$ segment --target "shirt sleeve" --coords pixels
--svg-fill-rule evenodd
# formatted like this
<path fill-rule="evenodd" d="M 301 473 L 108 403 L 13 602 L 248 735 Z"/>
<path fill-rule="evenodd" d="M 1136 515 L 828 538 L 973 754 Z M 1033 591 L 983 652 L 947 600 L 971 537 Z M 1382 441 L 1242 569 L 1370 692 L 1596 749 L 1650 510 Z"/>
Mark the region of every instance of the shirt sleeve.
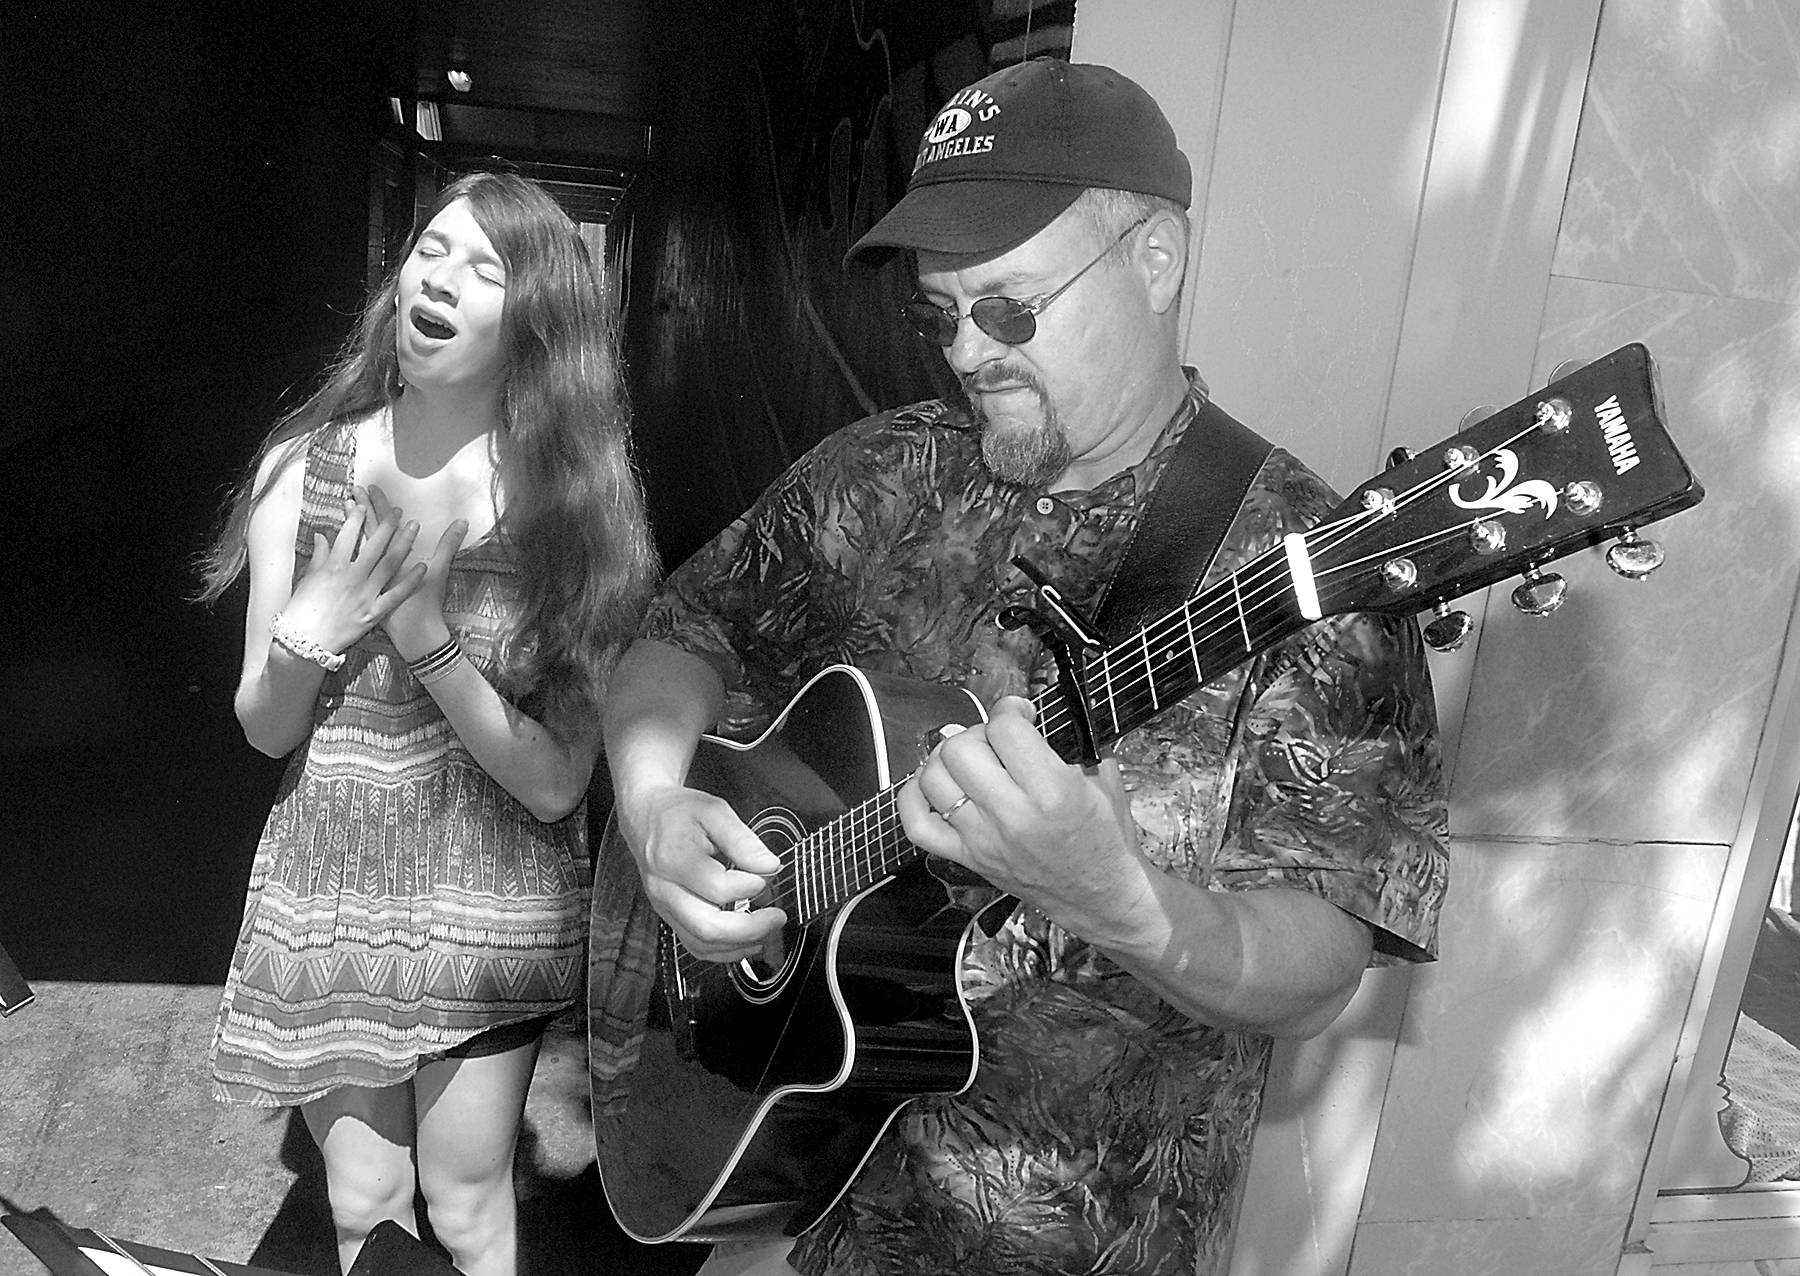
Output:
<path fill-rule="evenodd" d="M 1214 880 L 1227 890 L 1284 884 L 1312 891 L 1368 923 L 1374 931 L 1377 964 L 1434 959 L 1437 949 L 1437 919 L 1447 881 L 1447 823 L 1435 703 L 1417 626 L 1412 619 L 1359 614 L 1320 621 L 1270 654 L 1252 675 L 1250 702 L 1243 719 L 1224 842 L 1214 862 Z"/>
<path fill-rule="evenodd" d="M 1438 915 L 1447 881 L 1447 817 L 1435 701 L 1418 625 L 1411 617 L 1353 614 L 1323 619 L 1278 644 L 1253 661 L 1234 693 L 1235 709 L 1217 705 L 1230 739 L 1223 749 L 1223 829 L 1204 877 L 1216 888 L 1234 890 L 1286 885 L 1319 894 L 1372 927 L 1376 965 L 1435 958 Z M 1290 455 L 1278 450 L 1253 487 L 1227 537 L 1227 567 L 1274 548 L 1284 533 L 1316 525 L 1338 502 L 1330 487 Z"/>
<path fill-rule="evenodd" d="M 759 732 L 798 686 L 803 671 L 812 667 L 814 642 L 810 638 L 807 607 L 814 564 L 811 457 L 803 458 L 771 484 L 750 508 L 668 576 L 641 625 L 640 636 L 674 645 L 709 662 L 718 671 L 728 693 L 720 731 L 744 739 Z"/>

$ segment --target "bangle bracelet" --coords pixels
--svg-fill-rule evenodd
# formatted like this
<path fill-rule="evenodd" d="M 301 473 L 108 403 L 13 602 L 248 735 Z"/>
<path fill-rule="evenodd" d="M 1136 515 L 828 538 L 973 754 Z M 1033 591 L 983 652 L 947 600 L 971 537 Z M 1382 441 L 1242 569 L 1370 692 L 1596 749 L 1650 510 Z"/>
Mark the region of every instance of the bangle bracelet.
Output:
<path fill-rule="evenodd" d="M 406 662 L 410 673 L 421 683 L 433 682 L 447 675 L 464 654 L 456 637 L 452 635 L 444 644 L 420 657 Z"/>
<path fill-rule="evenodd" d="M 316 664 L 329 672 L 336 671 L 345 663 L 345 654 L 332 652 L 294 627 L 280 611 L 270 618 L 270 634 L 275 643 L 296 657 Z"/>

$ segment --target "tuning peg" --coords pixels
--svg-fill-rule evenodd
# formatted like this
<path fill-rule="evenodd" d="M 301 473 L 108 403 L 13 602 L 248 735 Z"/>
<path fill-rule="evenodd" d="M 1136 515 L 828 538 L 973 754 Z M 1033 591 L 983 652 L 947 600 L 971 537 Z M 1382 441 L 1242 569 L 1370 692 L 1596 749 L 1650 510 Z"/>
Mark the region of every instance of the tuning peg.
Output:
<path fill-rule="evenodd" d="M 1459 432 L 1470 428 L 1495 414 L 1498 409 L 1492 405 L 1481 405 L 1470 409 L 1461 419 L 1457 428 Z"/>
<path fill-rule="evenodd" d="M 1535 565 L 1526 569 L 1523 581 L 1512 591 L 1511 600 L 1520 611 L 1531 616 L 1549 615 L 1563 604 L 1567 591 L 1566 581 L 1557 573 L 1542 573 Z"/>
<path fill-rule="evenodd" d="M 1417 455 L 1415 451 L 1401 445 L 1391 450 L 1388 457 L 1388 468 L 1394 468 L 1412 461 Z"/>
<path fill-rule="evenodd" d="M 1617 574 L 1627 579 L 1642 581 L 1664 563 L 1665 553 L 1657 542 L 1640 538 L 1635 529 L 1627 528 L 1613 545 L 1606 550 L 1605 559 L 1609 567 Z"/>
<path fill-rule="evenodd" d="M 1574 480 L 1563 488 L 1562 494 L 1569 510 L 1573 513 L 1583 517 L 1591 516 L 1600 509 L 1604 501 L 1604 490 L 1600 485 L 1590 480 Z"/>
<path fill-rule="evenodd" d="M 1451 610 L 1446 602 L 1438 602 L 1433 609 L 1435 618 L 1424 627 L 1423 635 L 1428 645 L 1438 652 L 1450 652 L 1460 648 L 1473 629 L 1473 620 L 1466 611 Z"/>
<path fill-rule="evenodd" d="M 1551 434 L 1560 434 L 1569 428 L 1573 420 L 1573 408 L 1569 401 L 1560 397 L 1552 397 L 1538 404 L 1534 414 L 1534 423 L 1539 429 Z"/>
<path fill-rule="evenodd" d="M 1552 371 L 1545 385 L 1556 382 L 1588 365 L 1589 360 L 1571 359 L 1559 363 Z"/>

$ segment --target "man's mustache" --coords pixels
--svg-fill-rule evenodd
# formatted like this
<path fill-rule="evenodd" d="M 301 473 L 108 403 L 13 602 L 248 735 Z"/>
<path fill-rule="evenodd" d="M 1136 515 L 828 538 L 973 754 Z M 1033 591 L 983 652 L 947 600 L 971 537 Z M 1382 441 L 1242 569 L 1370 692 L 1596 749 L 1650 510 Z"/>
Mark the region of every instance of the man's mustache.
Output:
<path fill-rule="evenodd" d="M 1005 365 L 989 365 L 977 369 L 960 377 L 965 392 L 972 394 L 1006 387 L 1023 385 L 1042 395 L 1043 388 L 1037 378 L 1027 369 L 1010 367 Z"/>

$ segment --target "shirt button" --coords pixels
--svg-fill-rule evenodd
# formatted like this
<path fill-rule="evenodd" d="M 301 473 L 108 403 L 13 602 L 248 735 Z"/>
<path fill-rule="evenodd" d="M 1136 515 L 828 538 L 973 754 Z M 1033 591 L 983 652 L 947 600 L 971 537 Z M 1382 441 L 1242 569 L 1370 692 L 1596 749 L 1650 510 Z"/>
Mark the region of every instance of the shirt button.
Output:
<path fill-rule="evenodd" d="M 1036 503 L 1036 510 L 1041 515 L 1047 516 L 1053 513 L 1055 508 L 1055 502 L 1050 498 L 1046 496 L 1038 499 Z"/>

